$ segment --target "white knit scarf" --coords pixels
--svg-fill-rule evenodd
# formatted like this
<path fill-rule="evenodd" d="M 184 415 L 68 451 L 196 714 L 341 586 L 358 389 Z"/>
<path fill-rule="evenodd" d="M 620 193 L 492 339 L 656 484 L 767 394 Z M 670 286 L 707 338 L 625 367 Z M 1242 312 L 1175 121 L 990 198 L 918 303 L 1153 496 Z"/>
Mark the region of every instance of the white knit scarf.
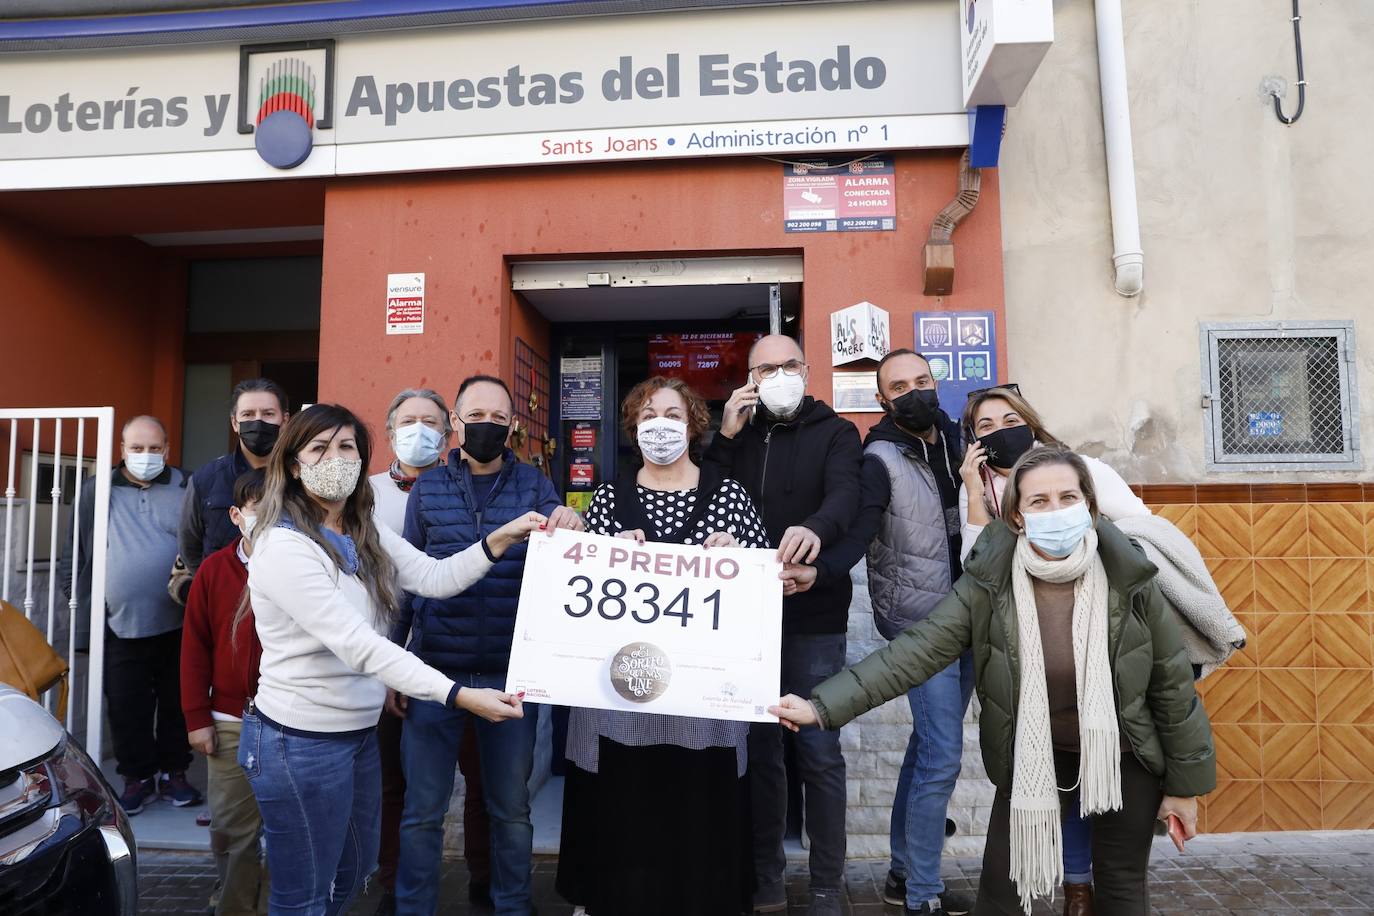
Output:
<path fill-rule="evenodd" d="M 1074 552 L 1062 560 L 1046 560 L 1034 551 L 1023 534 L 1014 553 L 1012 579 L 1020 647 L 1020 693 L 1015 739 L 1010 816 L 1010 877 L 1017 885 L 1023 910 L 1029 915 L 1035 897 L 1052 895 L 1063 879 L 1062 841 L 1059 802 L 1051 735 L 1044 656 L 1031 576 L 1050 583 L 1075 582 L 1072 629 L 1080 736 L 1079 790 L 1081 811 L 1085 815 L 1121 809 L 1120 742 L 1108 647 L 1108 587 L 1106 575 L 1097 552 L 1098 534 L 1090 529 Z"/>

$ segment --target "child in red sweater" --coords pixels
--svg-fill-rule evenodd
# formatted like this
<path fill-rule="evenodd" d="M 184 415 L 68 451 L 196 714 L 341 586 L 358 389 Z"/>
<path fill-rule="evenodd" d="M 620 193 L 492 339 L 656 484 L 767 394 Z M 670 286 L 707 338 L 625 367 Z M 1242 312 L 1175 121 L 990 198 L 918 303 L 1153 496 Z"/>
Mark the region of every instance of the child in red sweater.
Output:
<path fill-rule="evenodd" d="M 254 794 L 237 759 L 242 714 L 246 699 L 255 695 L 261 651 L 250 610 L 234 634 L 232 624 L 241 601 L 245 599 L 249 542 L 241 538 L 206 558 L 197 570 L 187 598 L 181 654 L 181 699 L 191 747 L 207 756 L 209 779 L 207 791 L 211 816 L 211 841 L 219 873 L 218 896 L 212 900 L 215 916 L 253 916 L 267 913 L 268 877 L 259 855 L 261 819 Z M 252 470 L 236 479 L 230 519 L 245 537 L 251 531 L 257 504 L 263 493 L 264 471 Z"/>

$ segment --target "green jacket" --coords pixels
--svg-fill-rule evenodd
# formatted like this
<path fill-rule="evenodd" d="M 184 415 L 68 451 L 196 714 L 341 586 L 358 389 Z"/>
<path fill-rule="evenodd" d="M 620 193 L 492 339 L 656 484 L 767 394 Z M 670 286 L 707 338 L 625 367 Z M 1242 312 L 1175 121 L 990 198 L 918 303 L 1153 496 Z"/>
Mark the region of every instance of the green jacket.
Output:
<path fill-rule="evenodd" d="M 885 647 L 819 685 L 811 696 L 825 728 L 833 729 L 926 681 L 972 647 L 981 712 L 980 725 L 982 754 L 990 780 L 1001 789 L 1010 789 L 1019 691 L 1019 644 L 1011 577 L 1016 535 L 1001 521 L 993 521 L 979 539 L 951 593 L 925 619 L 910 627 Z M 1215 760 L 1210 724 L 1194 687 L 1193 674 L 1172 614 L 1154 580 L 1155 568 L 1137 547 L 1109 521 L 1098 520 L 1099 553 L 1109 582 L 1109 652 L 1121 731 L 1141 764 L 1161 778 L 1165 794 L 1183 797 L 1203 795 L 1215 788 Z"/>

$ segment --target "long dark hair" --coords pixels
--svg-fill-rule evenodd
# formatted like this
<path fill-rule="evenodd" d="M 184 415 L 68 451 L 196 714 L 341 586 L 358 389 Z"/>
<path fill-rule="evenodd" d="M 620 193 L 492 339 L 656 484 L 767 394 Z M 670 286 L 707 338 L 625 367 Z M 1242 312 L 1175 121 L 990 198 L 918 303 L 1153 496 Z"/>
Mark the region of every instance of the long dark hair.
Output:
<path fill-rule="evenodd" d="M 322 531 L 326 513 L 292 472 L 299 453 L 317 436 L 352 426 L 363 469 L 353 491 L 343 504 L 342 519 L 343 531 L 352 538 L 358 554 L 358 575 L 388 625 L 399 616 L 400 597 L 395 566 L 381 545 L 373 515 L 374 507 L 373 491 L 365 472 L 370 460 L 372 445 L 368 429 L 357 416 L 343 406 L 334 404 L 317 404 L 290 418 L 284 425 L 265 466 L 266 480 L 250 542 L 255 550 L 260 538 L 275 528 L 282 519 L 287 519 L 294 527 L 324 550 L 338 568 L 343 566 L 345 560 Z M 234 621 L 234 629 L 249 610 L 246 594 Z"/>

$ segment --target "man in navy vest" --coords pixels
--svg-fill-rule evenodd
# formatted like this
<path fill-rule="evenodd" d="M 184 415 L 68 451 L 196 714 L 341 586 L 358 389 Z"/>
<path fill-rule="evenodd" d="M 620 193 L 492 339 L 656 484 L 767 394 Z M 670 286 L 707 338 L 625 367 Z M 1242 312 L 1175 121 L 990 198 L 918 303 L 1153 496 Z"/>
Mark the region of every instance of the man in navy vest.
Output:
<path fill-rule="evenodd" d="M 229 510 L 234 504 L 233 493 L 235 481 L 249 470 L 263 467 L 289 414 L 289 400 L 281 386 L 265 377 L 240 381 L 232 390 L 230 422 L 239 443 L 232 451 L 204 465 L 191 476 L 183 505 L 177 541 L 181 563 L 186 567 L 179 596 L 183 602 L 192 576 L 204 558 L 231 543 L 241 535 L 230 519 Z"/>
<path fill-rule="evenodd" d="M 406 788 L 395 892 L 397 914 L 432 916 L 437 904 L 444 821 L 453 787 L 454 770 L 464 729 L 470 724 L 476 728 L 491 826 L 491 894 L 497 914 L 530 914 L 532 831 L 527 784 L 532 769 L 538 710 L 532 705 L 524 718 L 496 724 L 432 702 L 394 699 L 406 712 L 401 745 Z M 450 453 L 447 464 L 427 471 L 413 485 L 406 511 L 405 538 L 432 557 L 444 558 L 461 551 L 509 521 L 532 510 L 548 515 L 550 526 L 582 530 L 581 517 L 561 503 L 551 481 L 536 467 L 519 463 L 507 444 L 513 412 L 513 399 L 503 380 L 488 376 L 472 376 L 461 384 L 451 418 L 461 448 Z M 413 599 L 410 651 L 464 686 L 504 688 L 526 551 L 521 544 L 499 558 L 486 577 L 457 596 L 446 599 Z"/>

